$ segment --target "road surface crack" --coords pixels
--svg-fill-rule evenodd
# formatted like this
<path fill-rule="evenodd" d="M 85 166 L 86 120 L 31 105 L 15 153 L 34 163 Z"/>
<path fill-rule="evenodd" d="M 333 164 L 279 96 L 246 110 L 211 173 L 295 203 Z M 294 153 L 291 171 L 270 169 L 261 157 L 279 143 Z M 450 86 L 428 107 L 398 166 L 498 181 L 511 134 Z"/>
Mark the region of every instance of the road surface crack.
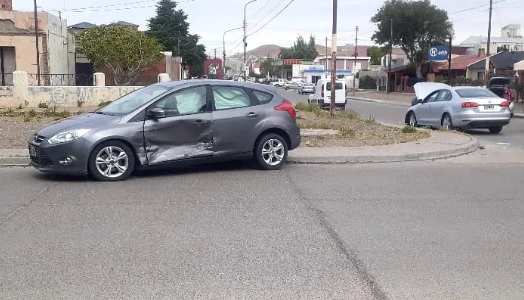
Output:
<path fill-rule="evenodd" d="M 373 275 L 369 272 L 363 262 L 359 259 L 357 253 L 347 246 L 337 232 L 331 226 L 328 222 L 323 212 L 315 207 L 310 199 L 304 194 L 293 180 L 288 172 L 287 177 L 290 184 L 300 198 L 304 200 L 308 210 L 310 210 L 318 220 L 321 226 L 329 235 L 334 242 L 338 250 L 342 253 L 355 269 L 359 278 L 370 290 L 373 296 L 373 299 L 380 300 L 387 300 L 386 293 L 381 289 Z"/>

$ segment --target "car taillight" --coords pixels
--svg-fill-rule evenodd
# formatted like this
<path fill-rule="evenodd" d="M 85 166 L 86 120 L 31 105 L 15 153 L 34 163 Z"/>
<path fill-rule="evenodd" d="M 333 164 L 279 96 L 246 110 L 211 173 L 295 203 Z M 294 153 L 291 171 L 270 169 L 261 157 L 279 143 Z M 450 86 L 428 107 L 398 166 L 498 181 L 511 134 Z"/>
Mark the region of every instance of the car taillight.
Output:
<path fill-rule="evenodd" d="M 296 111 L 294 106 L 290 101 L 286 100 L 284 100 L 281 104 L 275 107 L 275 110 L 280 111 L 287 111 L 292 119 L 295 119 L 296 117 Z"/>
<path fill-rule="evenodd" d="M 504 101 L 499 105 L 502 107 L 509 107 L 509 103 L 510 104 L 508 101 Z"/>
<path fill-rule="evenodd" d="M 462 102 L 461 106 L 463 107 L 461 108 L 474 108 L 479 106 L 478 103 L 474 102 Z"/>

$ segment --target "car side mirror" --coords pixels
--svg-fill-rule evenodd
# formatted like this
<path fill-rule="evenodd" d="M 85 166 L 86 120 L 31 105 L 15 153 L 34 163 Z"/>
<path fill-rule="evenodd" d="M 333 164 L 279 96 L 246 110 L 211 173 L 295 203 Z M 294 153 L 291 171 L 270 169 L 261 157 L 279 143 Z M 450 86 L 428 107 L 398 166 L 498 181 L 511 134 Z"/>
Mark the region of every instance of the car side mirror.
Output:
<path fill-rule="evenodd" d="M 423 99 L 418 99 L 417 102 L 419 103 L 423 103 Z"/>
<path fill-rule="evenodd" d="M 157 107 L 158 108 L 155 108 L 151 109 L 148 113 L 149 116 L 154 119 L 158 119 L 165 118 L 166 116 L 165 110 Z"/>

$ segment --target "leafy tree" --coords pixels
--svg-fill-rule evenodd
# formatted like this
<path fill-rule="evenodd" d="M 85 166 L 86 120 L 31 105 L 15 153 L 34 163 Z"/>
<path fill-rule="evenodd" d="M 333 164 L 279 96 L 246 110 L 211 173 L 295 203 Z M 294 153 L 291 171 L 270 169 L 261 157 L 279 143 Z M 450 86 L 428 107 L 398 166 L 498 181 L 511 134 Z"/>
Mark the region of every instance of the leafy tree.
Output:
<path fill-rule="evenodd" d="M 199 76 L 203 75 L 203 62 L 207 59 L 205 45 L 199 44 L 200 36 L 189 33 L 189 24 L 187 21 L 187 16 L 182 9 L 176 9 L 177 3 L 171 0 L 160 0 L 157 5 L 156 16 L 148 20 L 148 25 L 149 29 L 147 32 L 148 35 L 157 39 L 163 47 L 165 51 L 171 51 L 176 55 L 180 55 L 183 59 L 184 65 L 189 65 L 190 69 L 189 72 L 190 76 Z"/>
<path fill-rule="evenodd" d="M 385 53 L 383 49 L 379 47 L 376 46 L 372 46 L 367 49 L 367 56 L 371 57 L 371 64 L 374 65 L 381 65 L 381 59 L 384 55 Z"/>
<path fill-rule="evenodd" d="M 318 54 L 316 47 L 315 37 L 311 35 L 309 41 L 310 42 L 306 42 L 302 36 L 299 36 L 293 46 L 289 48 L 285 48 L 281 49 L 279 56 L 282 59 L 308 59 L 312 60 L 316 58 Z"/>
<path fill-rule="evenodd" d="M 426 60 L 429 47 L 434 45 L 447 44 L 447 40 L 453 35 L 453 25 L 449 20 L 447 12 L 432 5 L 429 0 L 414 1 L 398 0 L 387 0 L 384 4 L 370 20 L 377 25 L 378 29 L 374 34 L 372 39 L 379 44 L 389 46 L 391 33 L 391 20 L 393 20 L 393 34 L 392 43 L 401 47 L 406 54 L 410 62 L 416 66 L 417 72 L 417 76 L 421 78 L 420 66 Z"/>
<path fill-rule="evenodd" d="M 273 76 L 275 72 L 274 63 L 274 59 L 268 57 L 267 59 L 262 62 L 261 63 L 260 68 L 261 74 L 265 77 L 269 73 L 270 76 Z"/>
<path fill-rule="evenodd" d="M 497 47 L 497 53 L 500 52 L 509 52 L 510 50 L 508 46 L 506 45 L 502 46 Z"/>
<path fill-rule="evenodd" d="M 162 58 L 162 47 L 155 39 L 147 37 L 146 35 L 135 28 L 130 27 L 109 25 L 110 26 L 101 26 L 89 29 L 78 35 L 78 46 L 79 52 L 84 54 L 94 65 L 95 70 L 105 66 L 114 74 L 114 85 L 130 85 L 134 84 L 140 74 L 150 66 L 150 64 Z"/>

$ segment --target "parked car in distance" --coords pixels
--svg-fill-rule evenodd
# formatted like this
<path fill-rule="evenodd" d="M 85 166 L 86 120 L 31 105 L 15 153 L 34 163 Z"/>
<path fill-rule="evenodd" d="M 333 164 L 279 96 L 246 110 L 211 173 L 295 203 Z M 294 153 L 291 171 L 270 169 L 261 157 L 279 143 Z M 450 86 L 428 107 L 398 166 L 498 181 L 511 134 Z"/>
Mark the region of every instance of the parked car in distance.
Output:
<path fill-rule="evenodd" d="M 513 79 L 508 77 L 492 77 L 488 82 L 487 88 L 498 96 L 502 98 L 503 98 L 504 92 L 504 86 L 506 85 L 511 90 L 512 98 L 516 96 L 517 92 L 516 94 L 515 84 Z M 514 109 L 514 104 L 511 104 L 510 107 L 511 117 L 513 117 Z"/>
<path fill-rule="evenodd" d="M 308 103 L 315 103 L 322 107 L 329 107 L 331 102 L 331 79 L 320 79 L 317 83 L 314 96 L 308 98 Z M 335 103 L 336 107 L 339 107 L 344 110 L 347 102 L 346 80 L 336 80 L 335 85 Z"/>
<path fill-rule="evenodd" d="M 286 82 L 286 80 L 284 79 L 277 79 L 273 81 L 272 80 L 271 85 L 272 85 L 276 87 L 283 87 Z"/>
<path fill-rule="evenodd" d="M 89 175 L 100 181 L 115 181 L 128 179 L 136 169 L 181 164 L 193 164 L 242 159 L 254 159 L 263 170 L 276 170 L 284 165 L 289 151 L 298 147 L 301 141 L 300 130 L 296 122 L 296 112 L 293 104 L 280 95 L 275 87 L 251 83 L 209 79 L 167 82 L 150 85 L 126 95 L 95 111 L 52 124 L 41 129 L 29 141 L 29 150 L 32 166 L 41 171 L 50 173 Z"/>
<path fill-rule="evenodd" d="M 284 86 L 284 89 L 287 90 L 298 90 L 303 83 L 304 85 L 304 82 L 296 81 L 289 81 L 291 82 L 287 82 Z"/>
<path fill-rule="evenodd" d="M 499 97 L 488 89 L 481 87 L 467 87 L 463 86 L 455 87 L 440 83 L 426 82 L 414 84 L 415 92 L 419 103 L 408 108 L 405 118 L 405 123 L 414 126 L 424 126 L 448 128 L 469 129 L 487 129 L 492 133 L 500 133 L 505 125 L 509 124 L 511 118 L 509 108 L 509 102 Z"/>
<path fill-rule="evenodd" d="M 300 86 L 299 85 L 298 92 L 300 94 L 310 94 L 314 93 L 315 89 L 315 85 L 312 83 L 305 83 Z"/>

